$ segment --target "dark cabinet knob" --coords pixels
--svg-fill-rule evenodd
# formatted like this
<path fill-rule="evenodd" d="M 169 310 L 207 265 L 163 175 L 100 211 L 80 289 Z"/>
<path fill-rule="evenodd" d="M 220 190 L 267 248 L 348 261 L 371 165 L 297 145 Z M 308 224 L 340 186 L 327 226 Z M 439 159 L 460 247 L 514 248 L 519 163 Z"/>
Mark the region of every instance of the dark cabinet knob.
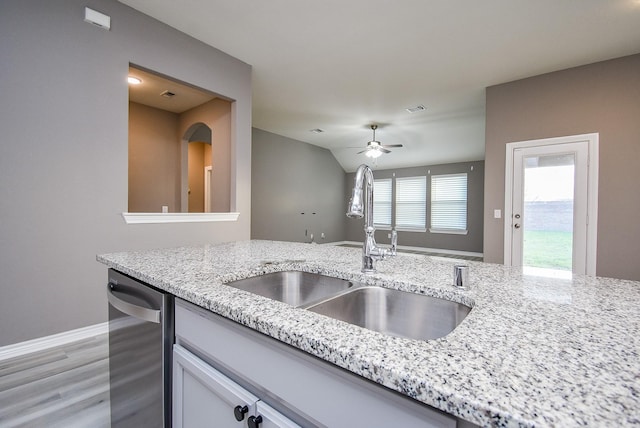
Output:
<path fill-rule="evenodd" d="M 241 406 L 239 405 L 234 408 L 234 414 L 235 418 L 238 422 L 243 420 L 245 415 L 248 411 L 249 410 L 247 406 Z"/>
<path fill-rule="evenodd" d="M 263 421 L 263 420 L 262 416 L 252 416 L 248 418 L 247 424 L 249 428 L 259 428 L 259 426 Z"/>

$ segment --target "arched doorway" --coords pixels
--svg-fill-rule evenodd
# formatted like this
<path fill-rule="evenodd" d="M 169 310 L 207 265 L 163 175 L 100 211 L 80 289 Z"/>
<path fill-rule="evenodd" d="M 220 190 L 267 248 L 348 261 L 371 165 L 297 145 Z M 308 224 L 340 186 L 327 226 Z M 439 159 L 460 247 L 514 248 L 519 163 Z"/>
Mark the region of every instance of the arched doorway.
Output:
<path fill-rule="evenodd" d="M 183 204 L 186 198 L 186 207 L 183 206 L 183 212 L 198 213 L 207 212 L 211 212 L 211 204 L 213 199 L 211 182 L 212 160 L 212 130 L 206 125 L 202 123 L 196 123 L 189 127 L 183 138 L 183 146 L 186 146 L 186 160 L 183 156 L 183 171 L 186 171 L 186 184 L 183 179 L 182 194 Z"/>

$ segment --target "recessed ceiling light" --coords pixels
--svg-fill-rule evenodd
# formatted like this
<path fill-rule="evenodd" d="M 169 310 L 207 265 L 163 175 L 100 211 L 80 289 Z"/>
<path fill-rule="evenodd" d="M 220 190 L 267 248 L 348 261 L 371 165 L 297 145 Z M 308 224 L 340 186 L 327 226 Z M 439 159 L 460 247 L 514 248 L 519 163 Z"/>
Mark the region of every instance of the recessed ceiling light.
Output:
<path fill-rule="evenodd" d="M 417 106 L 406 108 L 406 112 L 407 111 L 410 113 L 414 113 L 426 110 L 426 107 L 423 105 L 417 105 Z"/>
<path fill-rule="evenodd" d="M 316 134 L 318 134 L 324 132 L 322 129 L 316 128 L 314 129 L 309 130 L 309 132 Z"/>
<path fill-rule="evenodd" d="M 142 83 L 142 80 L 136 77 L 132 76 L 128 76 L 127 80 L 129 84 L 136 85 L 137 85 Z"/>

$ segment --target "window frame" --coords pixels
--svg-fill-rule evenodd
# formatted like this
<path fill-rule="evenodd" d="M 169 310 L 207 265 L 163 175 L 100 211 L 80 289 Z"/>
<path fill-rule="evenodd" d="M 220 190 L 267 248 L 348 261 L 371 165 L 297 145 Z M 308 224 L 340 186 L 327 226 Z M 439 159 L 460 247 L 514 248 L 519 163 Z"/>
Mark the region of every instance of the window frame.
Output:
<path fill-rule="evenodd" d="M 393 218 L 394 192 L 394 184 L 392 178 L 382 178 L 380 179 L 374 179 L 373 212 L 373 216 L 374 228 L 382 230 L 392 230 Z M 376 215 L 376 202 L 380 198 L 376 198 L 375 194 L 377 189 L 379 189 L 381 183 L 388 183 L 389 187 L 389 198 L 388 215 L 389 223 L 375 223 Z M 381 203 L 378 201 L 379 205 Z"/>
<path fill-rule="evenodd" d="M 429 232 L 432 233 L 446 234 L 463 235 L 468 235 L 468 195 L 469 197 L 468 188 L 468 173 L 464 172 L 465 173 L 439 174 L 430 176 L 431 181 L 429 186 L 430 194 L 429 203 L 430 201 L 429 218 Z M 453 227 L 449 228 L 443 227 L 433 227 L 434 212 L 433 214 L 434 206 L 438 208 L 438 201 L 434 201 L 434 180 L 438 182 L 438 177 L 446 177 L 450 178 L 457 177 L 465 177 L 465 189 L 464 210 L 465 214 L 464 219 L 464 228 L 459 228 Z"/>
<path fill-rule="evenodd" d="M 428 204 L 427 193 L 427 175 L 418 175 L 420 176 L 395 177 L 395 191 L 393 203 L 394 203 L 395 211 L 393 222 L 397 231 L 412 232 L 427 232 L 427 208 Z M 416 223 L 412 225 L 407 223 L 398 225 L 399 212 L 403 211 L 401 207 L 411 203 L 416 204 L 422 204 L 422 220 L 421 224 Z M 399 201 L 398 197 L 401 192 L 399 189 L 399 183 L 419 180 L 422 181 L 421 185 L 423 186 L 421 198 L 410 201 Z"/>

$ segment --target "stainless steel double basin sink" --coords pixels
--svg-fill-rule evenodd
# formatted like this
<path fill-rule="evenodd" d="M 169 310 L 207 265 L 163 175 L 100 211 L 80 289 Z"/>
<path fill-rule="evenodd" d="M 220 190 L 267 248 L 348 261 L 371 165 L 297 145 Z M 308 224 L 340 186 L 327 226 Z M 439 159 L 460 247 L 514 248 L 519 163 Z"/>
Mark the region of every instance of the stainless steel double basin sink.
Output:
<path fill-rule="evenodd" d="M 459 303 L 430 296 L 363 284 L 318 274 L 296 271 L 282 271 L 248 278 L 227 283 L 226 285 L 286 303 L 292 306 L 304 309 L 352 324 L 388 335 L 420 340 L 436 339 L 445 336 L 454 330 L 470 312 L 471 308 Z"/>

